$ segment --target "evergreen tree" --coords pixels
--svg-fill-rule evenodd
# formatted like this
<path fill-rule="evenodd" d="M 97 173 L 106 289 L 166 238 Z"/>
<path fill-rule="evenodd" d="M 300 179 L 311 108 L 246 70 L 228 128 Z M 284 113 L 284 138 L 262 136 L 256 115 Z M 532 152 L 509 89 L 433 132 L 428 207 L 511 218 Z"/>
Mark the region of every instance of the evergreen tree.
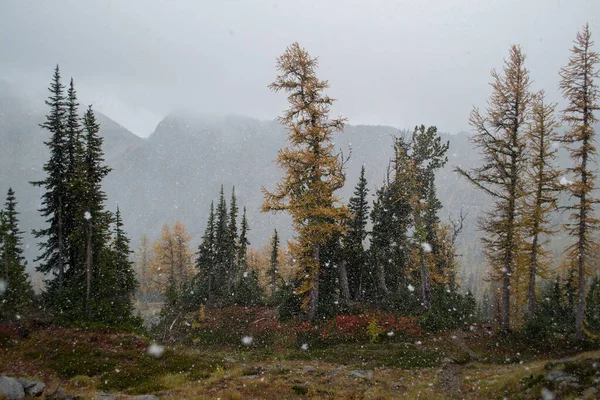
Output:
<path fill-rule="evenodd" d="M 0 293 L 0 315 L 14 315 L 22 313 L 33 302 L 33 290 L 26 271 L 26 262 L 22 254 L 22 236 L 23 232 L 19 229 L 18 212 L 16 209 L 17 204 L 14 191 L 9 187 L 4 210 L 0 214 L 0 258 L 3 267 L 4 291 Z"/>
<path fill-rule="evenodd" d="M 347 211 L 345 207 L 336 205 L 339 201 L 334 192 L 342 187 L 345 179 L 343 161 L 334 151 L 332 132 L 343 128 L 344 119 L 329 119 L 329 110 L 334 100 L 322 92 L 328 87 L 328 82 L 317 79 L 315 70 L 319 63 L 295 42 L 278 58 L 277 65 L 280 74 L 270 86 L 272 90 L 277 92 L 282 90 L 289 93 L 288 100 L 291 106 L 279 120 L 289 131 L 289 140 L 291 147 L 280 150 L 277 162 L 284 170 L 286 174 L 281 183 L 277 185 L 274 192 L 269 192 L 264 189 L 265 199 L 262 211 L 287 211 L 292 215 L 294 228 L 298 234 L 298 241 L 292 244 L 292 250 L 297 256 L 301 269 L 298 275 L 303 277 L 302 286 L 296 290 L 304 296 L 303 306 L 308 320 L 313 321 L 316 315 L 319 302 L 319 286 L 321 278 L 321 248 L 327 244 L 332 237 L 343 231 L 342 220 L 346 217 Z"/>
<path fill-rule="evenodd" d="M 277 287 L 277 281 L 279 262 L 279 238 L 278 233 L 276 228 L 271 240 L 271 248 L 270 259 L 269 272 L 271 291 L 271 295 L 275 294 Z"/>
<path fill-rule="evenodd" d="M 564 113 L 563 121 L 570 127 L 562 139 L 567 144 L 574 166 L 568 169 L 575 181 L 568 186 L 569 193 L 576 202 L 564 208 L 571 212 L 566 228 L 575 241 L 568 249 L 568 255 L 577 274 L 576 334 L 579 339 L 585 339 L 584 327 L 585 277 L 591 267 L 590 252 L 599 245 L 594 240 L 593 235 L 600 227 L 600 219 L 594 216 L 594 207 L 600 200 L 594 196 L 596 175 L 594 161 L 597 154 L 594 126 L 598 120 L 593 113 L 599 109 L 597 85 L 594 81 L 600 73 L 597 67 L 599 55 L 591 49 L 593 45 L 588 24 L 578 33 L 567 66 L 560 70 L 561 81 L 560 86 L 567 103 Z"/>
<path fill-rule="evenodd" d="M 585 319 L 586 325 L 592 332 L 596 333 L 600 333 L 600 279 L 596 275 L 592 281 L 586 298 Z"/>
<path fill-rule="evenodd" d="M 215 278 L 216 246 L 216 219 L 214 209 L 214 202 L 211 202 L 210 211 L 205 232 L 202 238 L 202 241 L 198 248 L 196 265 L 197 273 L 195 279 L 195 289 L 201 302 L 212 302 L 214 298 Z"/>
<path fill-rule="evenodd" d="M 418 260 L 421 288 L 421 296 L 424 306 L 428 309 L 431 299 L 431 266 L 434 256 L 439 254 L 436 235 L 436 230 L 439 224 L 437 213 L 442 206 L 436 196 L 434 180 L 436 171 L 444 166 L 447 161 L 446 153 L 450 144 L 442 144 L 441 138 L 437 133 L 437 128 L 433 126 L 426 129 L 423 124 L 414 129 L 411 143 L 412 153 L 410 158 L 403 161 L 407 164 L 403 167 L 405 171 L 401 182 L 408 186 L 413 214 L 414 229 L 413 238 L 416 242 L 416 253 Z"/>
<path fill-rule="evenodd" d="M 238 211 L 237 202 L 235 195 L 235 187 L 233 187 L 229 211 L 228 233 L 229 235 L 228 239 L 227 260 L 227 292 L 230 293 L 235 280 L 239 276 L 238 262 L 237 258 L 238 254 L 238 250 L 237 219 L 237 215 Z"/>
<path fill-rule="evenodd" d="M 519 46 L 513 45 L 510 50 L 509 60 L 505 60 L 503 76 L 493 70 L 492 96 L 488 102 L 487 115 L 482 115 L 478 108 L 474 108 L 471 114 L 470 122 L 477 132 L 471 139 L 474 145 L 481 150 L 484 164 L 469 171 L 459 168 L 455 169 L 478 188 L 491 196 L 494 201 L 494 208 L 480 222 L 480 226 L 484 233 L 482 240 L 489 263 L 494 269 L 493 278 L 502 282 L 501 330 L 506 333 L 510 328 L 511 277 L 515 271 L 519 246 L 518 239 L 520 220 L 518 205 L 525 194 L 523 183 L 525 164 L 525 149 L 524 130 L 531 97 L 529 90 L 529 73 L 524 64 L 525 56 Z"/>
<path fill-rule="evenodd" d="M 112 246 L 103 252 L 100 270 L 98 275 L 96 288 L 97 292 L 94 304 L 96 311 L 95 320 L 110 324 L 120 324 L 131 321 L 133 316 L 133 298 L 138 283 L 136 279 L 132 261 L 130 259 L 131 252 L 130 241 L 123 229 L 123 224 L 120 211 L 118 206 L 114 218 L 113 241 Z"/>
<path fill-rule="evenodd" d="M 67 111 L 65 103 L 64 86 L 61 82 L 59 68 L 57 64 L 49 90 L 51 94 L 46 102 L 50 109 L 45 122 L 39 126 L 48 131 L 51 135 L 50 139 L 45 142 L 50 151 L 50 157 L 43 169 L 47 176 L 41 181 L 31 182 L 35 186 L 43 187 L 45 191 L 42 197 L 42 207 L 39 211 L 49 225 L 47 228 L 34 231 L 35 238 L 44 239 L 38 244 L 42 254 L 35 260 L 43 262 L 37 268 L 39 272 L 46 274 L 52 272 L 56 278 L 49 281 L 48 289 L 51 293 L 56 290 L 62 291 L 64 284 L 64 275 L 69 266 L 66 251 L 65 210 L 67 187 L 67 181 L 66 177 L 68 161 L 66 147 L 67 140 L 66 125 L 66 115 Z M 59 306 L 62 301 L 56 297 L 56 302 Z"/>
<path fill-rule="evenodd" d="M 222 300 L 227 300 L 231 293 L 228 288 L 230 261 L 231 251 L 230 253 L 229 239 L 230 237 L 228 223 L 228 211 L 224 195 L 223 184 L 221 186 L 220 196 L 216 211 L 215 249 L 215 259 L 214 288 L 218 298 Z"/>
<path fill-rule="evenodd" d="M 532 120 L 526 133 L 530 156 L 529 167 L 526 174 L 529 195 L 524 200 L 524 213 L 523 226 L 525 233 L 530 239 L 524 241 L 524 246 L 527 269 L 527 311 L 529 315 L 535 314 L 536 300 L 536 281 L 541 275 L 542 279 L 549 269 L 548 251 L 544 246 L 549 242 L 546 238 L 556 232 L 551 226 L 551 216 L 553 211 L 557 209 L 558 192 L 561 188 L 559 184 L 560 172 L 555 166 L 556 153 L 558 149 L 553 148 L 553 142 L 557 141 L 558 137 L 555 131 L 557 124 L 553 116 L 556 104 L 545 104 L 545 94 L 542 90 L 533 97 L 531 114 Z"/>
<path fill-rule="evenodd" d="M 353 195 L 349 200 L 348 208 L 350 212 L 350 217 L 347 221 L 347 231 L 344 237 L 344 261 L 347 266 L 350 294 L 353 299 L 360 300 L 375 289 L 375 276 L 371 270 L 370 265 L 367 259 L 367 253 L 364 247 L 364 242 L 368 234 L 366 228 L 369 215 L 369 206 L 367 198 L 368 194 L 367 181 L 365 177 L 365 168 L 363 164 L 361 168 L 359 179 L 354 191 Z"/>
<path fill-rule="evenodd" d="M 102 182 L 112 169 L 104 164 L 103 139 L 99 134 L 99 125 L 96 121 L 94 113 L 90 105 L 83 118 L 83 123 L 85 146 L 83 157 L 83 180 L 82 184 L 83 196 L 75 203 L 79 204 L 76 217 L 82 221 L 78 228 L 85 230 L 85 257 L 86 295 L 85 299 L 87 310 L 91 299 L 93 274 L 99 270 L 99 261 L 98 256 L 106 246 L 110 236 L 109 226 L 112 218 L 111 213 L 104 209 L 104 203 L 106 199 L 106 195 L 102 188 Z"/>
<path fill-rule="evenodd" d="M 244 207 L 243 212 L 241 224 L 241 230 L 239 238 L 239 244 L 237 249 L 238 253 L 237 257 L 238 263 L 238 268 L 241 274 L 242 275 L 247 272 L 248 268 L 247 253 L 250 243 L 247 236 L 250 229 L 248 226 L 248 223 L 246 213 L 246 207 Z"/>
<path fill-rule="evenodd" d="M 73 79 L 71 78 L 66 98 L 66 116 L 65 131 L 66 135 L 65 146 L 66 158 L 65 178 L 66 182 L 64 222 L 66 237 L 66 245 L 70 268 L 69 281 L 74 296 L 78 296 L 83 288 L 83 282 L 79 282 L 78 276 L 86 276 L 86 296 L 85 305 L 89 303 L 89 289 L 87 273 L 80 270 L 81 266 L 85 265 L 87 256 L 87 240 L 86 223 L 82 208 L 85 202 L 87 177 L 85 176 L 84 151 L 82 140 L 82 129 L 79 114 L 79 105 Z"/>

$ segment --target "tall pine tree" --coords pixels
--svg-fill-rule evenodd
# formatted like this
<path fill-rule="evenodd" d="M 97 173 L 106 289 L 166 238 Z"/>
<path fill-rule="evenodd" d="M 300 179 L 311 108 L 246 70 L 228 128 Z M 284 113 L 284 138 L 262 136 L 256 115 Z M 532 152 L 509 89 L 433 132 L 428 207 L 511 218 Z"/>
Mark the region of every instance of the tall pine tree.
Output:
<path fill-rule="evenodd" d="M 41 187 L 45 190 L 42 196 L 42 207 L 39 211 L 49 227 L 34 231 L 35 237 L 43 240 L 38 244 L 42 253 L 36 260 L 41 262 L 37 269 L 43 274 L 53 273 L 56 278 L 49 281 L 48 290 L 51 292 L 63 290 L 65 272 L 69 266 L 67 256 L 65 221 L 66 211 L 65 207 L 67 199 L 65 197 L 68 191 L 66 175 L 68 162 L 66 147 L 67 143 L 66 122 L 67 109 L 65 103 L 64 86 L 61 82 L 59 68 L 57 64 L 49 89 L 50 95 L 46 102 L 50 109 L 45 122 L 39 126 L 51 133 L 50 139 L 45 142 L 50 151 L 50 157 L 43 169 L 46 174 L 46 178 L 40 181 L 32 182 L 33 185 Z"/>
<path fill-rule="evenodd" d="M 12 317 L 25 311 L 31 304 L 33 300 L 33 290 L 26 271 L 26 261 L 22 254 L 22 236 L 23 232 L 19 229 L 18 211 L 16 209 L 17 204 L 14 191 L 9 187 L 4 210 L 0 214 L 0 258 L 2 265 L 2 272 L 4 292 L 0 292 L 0 315 L 4 315 Z"/>
<path fill-rule="evenodd" d="M 356 300 L 361 300 L 375 289 L 375 275 L 371 269 L 367 259 L 367 253 L 364 247 L 364 243 L 368 234 L 366 228 L 369 215 L 369 204 L 367 198 L 368 194 L 367 181 L 365 177 L 365 168 L 363 164 L 361 168 L 360 176 L 352 197 L 350 197 L 348 207 L 350 213 L 350 217 L 347 221 L 347 231 L 343 239 L 344 249 L 344 256 L 347 267 L 350 293 L 352 298 Z"/>

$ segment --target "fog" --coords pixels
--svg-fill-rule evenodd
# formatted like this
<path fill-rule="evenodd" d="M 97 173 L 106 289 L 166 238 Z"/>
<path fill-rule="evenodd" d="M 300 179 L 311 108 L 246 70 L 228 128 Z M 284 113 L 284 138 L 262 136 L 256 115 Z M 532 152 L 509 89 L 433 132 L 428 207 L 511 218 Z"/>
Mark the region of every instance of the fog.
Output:
<path fill-rule="evenodd" d="M 185 109 L 218 114 L 236 113 L 264 119 L 273 119 L 286 107 L 285 96 L 269 92 L 267 85 L 276 77 L 275 60 L 291 42 L 297 41 L 320 60 L 319 77 L 330 80 L 329 94 L 338 99 L 334 112 L 348 117 L 351 123 L 385 124 L 403 128 L 422 123 L 436 125 L 444 132 L 468 130 L 468 116 L 473 104 L 484 106 L 489 93 L 490 69 L 500 67 L 511 43 L 521 44 L 527 54 L 534 89 L 546 89 L 551 100 L 560 101 L 557 70 L 567 62 L 572 41 L 583 24 L 589 22 L 593 33 L 600 36 L 600 2 L 596 0 L 482 1 L 469 0 L 387 1 L 127 1 L 4 1 L 0 2 L 0 77 L 43 99 L 55 63 L 59 63 L 65 77 L 74 76 L 82 103 L 89 103 L 140 136 L 148 136 L 162 117 L 174 110 Z"/>

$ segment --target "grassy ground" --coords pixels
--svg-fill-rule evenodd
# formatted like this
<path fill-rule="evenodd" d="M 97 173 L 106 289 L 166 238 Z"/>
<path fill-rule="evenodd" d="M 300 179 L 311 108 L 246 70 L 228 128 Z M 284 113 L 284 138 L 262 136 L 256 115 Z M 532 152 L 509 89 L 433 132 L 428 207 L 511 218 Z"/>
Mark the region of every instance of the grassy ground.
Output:
<path fill-rule="evenodd" d="M 212 399 L 284 399 L 307 398 L 338 399 L 381 399 L 404 398 L 436 399 L 445 398 L 527 398 L 523 393 L 528 377 L 543 374 L 545 365 L 552 360 L 567 357 L 600 358 L 600 352 L 578 347 L 572 343 L 560 342 L 553 345 L 527 341 L 516 336 L 501 337 L 484 331 L 472 332 L 450 332 L 438 335 L 423 334 L 418 340 L 390 343 L 340 344 L 323 348 L 298 349 L 293 347 L 232 348 L 222 347 L 170 347 L 158 358 L 146 353 L 151 341 L 142 337 L 112 330 L 50 328 L 31 332 L 27 339 L 21 339 L 12 331 L 0 332 L 0 374 L 41 379 L 48 383 L 48 394 L 60 387 L 88 399 L 98 392 L 117 392 L 131 394 L 158 394 L 161 398 Z M 540 393 L 530 392 L 532 399 Z"/>

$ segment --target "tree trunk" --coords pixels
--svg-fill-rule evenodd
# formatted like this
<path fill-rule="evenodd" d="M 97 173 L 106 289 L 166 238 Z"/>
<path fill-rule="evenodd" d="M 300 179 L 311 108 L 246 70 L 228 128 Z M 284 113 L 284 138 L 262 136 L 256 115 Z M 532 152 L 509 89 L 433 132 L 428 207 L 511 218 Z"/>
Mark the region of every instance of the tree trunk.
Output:
<path fill-rule="evenodd" d="M 420 260 L 421 291 L 423 302 L 425 309 L 429 309 L 430 305 L 430 286 L 428 268 L 426 261 L 425 255 L 423 249 L 419 250 Z"/>
<path fill-rule="evenodd" d="M 385 268 L 383 264 L 382 263 L 378 263 L 378 272 L 377 277 L 379 290 L 381 291 L 383 295 L 387 295 L 389 292 L 386 285 Z"/>
<path fill-rule="evenodd" d="M 530 262 L 529 276 L 528 289 L 528 298 L 527 311 L 530 318 L 535 314 L 536 307 L 535 283 L 537 271 L 537 248 L 538 238 L 537 233 L 534 237 L 532 244 L 532 252 Z"/>
<path fill-rule="evenodd" d="M 317 310 L 319 294 L 319 282 L 320 260 L 320 246 L 316 245 L 313 251 L 313 270 L 311 273 L 311 284 L 309 296 L 307 315 L 307 320 L 312 323 L 315 319 Z"/>
<path fill-rule="evenodd" d="M 346 266 L 346 264 L 343 260 L 338 267 L 339 280 L 340 284 L 340 292 L 343 304 L 345 307 L 349 307 L 350 303 L 350 293 L 348 280 Z"/>
<path fill-rule="evenodd" d="M 64 278 L 64 245 L 63 222 L 62 213 L 63 211 L 62 206 L 62 202 L 63 201 L 59 200 L 58 223 L 58 252 L 59 250 L 58 258 L 59 280 L 59 290 L 63 290 Z"/>
<path fill-rule="evenodd" d="M 582 185 L 583 189 L 580 197 L 579 218 L 578 247 L 578 291 L 576 311 L 576 335 L 577 339 L 583 340 L 587 337 L 584 331 L 585 281 L 585 274 L 586 244 L 586 223 L 587 215 L 586 210 L 587 204 L 586 193 L 586 188 L 588 183 L 587 168 L 588 151 L 583 151 L 581 169 Z M 582 147 L 587 150 L 588 144 L 588 138 L 584 137 Z M 587 115 L 586 113 L 584 123 L 587 124 Z"/>
<path fill-rule="evenodd" d="M 88 223 L 88 227 L 86 249 L 86 302 L 85 307 L 86 311 L 89 311 L 90 298 L 91 292 L 92 270 L 93 255 L 92 248 L 92 224 L 91 219 Z"/>

